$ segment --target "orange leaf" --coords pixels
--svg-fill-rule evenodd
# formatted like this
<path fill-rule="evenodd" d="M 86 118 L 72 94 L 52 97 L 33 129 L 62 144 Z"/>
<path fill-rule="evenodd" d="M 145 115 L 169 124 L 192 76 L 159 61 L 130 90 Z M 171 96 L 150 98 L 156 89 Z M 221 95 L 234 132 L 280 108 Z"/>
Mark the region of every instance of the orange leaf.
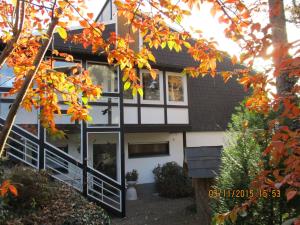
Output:
<path fill-rule="evenodd" d="M 86 20 L 83 20 L 79 21 L 79 24 L 83 27 L 89 27 L 89 25 L 87 21 Z"/>
<path fill-rule="evenodd" d="M 9 185 L 9 188 L 8 186 L 10 192 L 15 196 L 18 196 L 18 192 L 15 186 L 11 185 Z"/>
<path fill-rule="evenodd" d="M 234 55 L 232 58 L 232 63 L 235 64 L 237 63 L 237 57 Z"/>
<path fill-rule="evenodd" d="M 87 16 L 91 19 L 93 19 L 94 14 L 92 13 L 87 13 Z"/>
<path fill-rule="evenodd" d="M 297 194 L 297 191 L 295 190 L 290 190 L 288 191 L 287 191 L 286 195 L 287 197 L 287 201 L 289 201 L 294 198 Z"/>

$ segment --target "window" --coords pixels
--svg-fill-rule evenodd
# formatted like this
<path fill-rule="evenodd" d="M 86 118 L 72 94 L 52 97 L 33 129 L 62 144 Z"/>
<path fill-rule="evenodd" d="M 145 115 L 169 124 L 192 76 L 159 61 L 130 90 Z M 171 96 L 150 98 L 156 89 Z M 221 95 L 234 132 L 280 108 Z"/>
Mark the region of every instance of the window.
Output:
<path fill-rule="evenodd" d="M 14 78 L 14 74 L 13 69 L 12 67 L 8 67 L 5 63 L 2 68 L 0 70 L 0 87 L 11 87 L 13 86 Z"/>
<path fill-rule="evenodd" d="M 59 72 L 62 72 L 69 76 L 73 75 L 77 75 L 75 74 L 80 73 L 80 68 L 79 63 L 75 62 L 70 62 L 59 60 L 55 60 L 54 63 L 54 69 Z"/>
<path fill-rule="evenodd" d="M 88 122 L 88 127 L 119 127 L 120 117 L 120 113 L 119 100 L 118 98 L 108 97 L 102 97 L 99 101 L 95 102 L 89 102 L 92 107 L 90 110 L 90 116 L 92 117 L 92 121 Z"/>
<path fill-rule="evenodd" d="M 143 96 L 143 101 L 146 103 L 163 103 L 163 91 L 162 78 L 162 74 L 160 73 L 158 73 L 155 79 L 152 78 L 149 72 L 142 72 L 142 82 L 144 95 Z"/>
<path fill-rule="evenodd" d="M 93 84 L 96 84 L 101 85 L 103 93 L 104 92 L 110 93 L 114 92 L 118 92 L 118 75 L 117 70 L 113 67 L 107 65 L 95 64 L 88 63 L 88 70 L 91 78 L 93 82 Z"/>
<path fill-rule="evenodd" d="M 170 73 L 168 74 L 167 75 L 167 90 L 168 104 L 187 104 L 187 94 L 186 81 L 186 77 L 179 74 Z"/>
<path fill-rule="evenodd" d="M 169 155 L 169 142 L 166 142 L 162 143 L 158 143 L 140 144 L 128 144 L 128 152 L 129 158 L 147 157 L 158 156 Z"/>

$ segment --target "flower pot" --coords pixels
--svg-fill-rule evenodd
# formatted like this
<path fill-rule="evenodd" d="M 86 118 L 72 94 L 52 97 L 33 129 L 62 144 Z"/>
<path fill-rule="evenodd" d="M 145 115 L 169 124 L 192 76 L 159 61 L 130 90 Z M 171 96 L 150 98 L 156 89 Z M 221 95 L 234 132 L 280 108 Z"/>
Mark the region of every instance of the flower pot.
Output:
<path fill-rule="evenodd" d="M 126 200 L 137 200 L 137 192 L 135 186 L 137 183 L 137 181 L 127 181 L 127 186 L 128 184 L 126 195 Z"/>

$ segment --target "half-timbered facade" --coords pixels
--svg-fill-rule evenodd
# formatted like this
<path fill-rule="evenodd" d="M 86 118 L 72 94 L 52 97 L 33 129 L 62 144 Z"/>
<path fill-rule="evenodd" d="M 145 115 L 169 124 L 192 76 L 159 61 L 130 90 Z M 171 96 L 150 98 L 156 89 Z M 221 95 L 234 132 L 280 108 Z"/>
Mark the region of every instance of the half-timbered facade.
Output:
<path fill-rule="evenodd" d="M 106 57 L 92 54 L 90 49 L 85 49 L 81 46 L 65 42 L 56 35 L 54 39 L 55 49 L 73 54 L 76 62 L 65 62 L 57 57 L 54 68 L 66 73 L 77 63 L 81 63 L 90 73 L 94 82 L 102 86 L 103 94 L 101 100 L 90 102 L 93 121 L 89 123 L 83 122 L 71 122 L 67 115 L 57 116 L 56 121 L 57 127 L 64 131 L 66 135 L 66 139 L 55 139 L 42 128 L 39 122 L 38 111 L 27 112 L 23 109 L 19 110 L 7 147 L 8 155 L 38 169 L 47 169 L 51 171 L 54 177 L 69 184 L 91 199 L 100 202 L 104 206 L 120 214 L 125 216 L 125 173 L 135 168 L 139 174 L 139 184 L 144 185 L 154 183 L 154 178 L 152 172 L 153 168 L 159 164 L 174 161 L 182 166 L 184 159 L 184 148 L 189 147 L 220 146 L 224 145 L 224 131 L 235 106 L 244 98 L 244 92 L 234 80 L 229 80 L 226 85 L 220 77 L 214 79 L 207 76 L 203 78 L 193 78 L 181 75 L 182 68 L 196 64 L 186 52 L 175 53 L 166 49 L 152 50 L 157 62 L 153 67 L 159 72 L 157 77 L 154 81 L 146 70 L 138 70 L 144 90 L 144 96 L 134 96 L 128 91 L 123 92 L 123 86 L 120 70 L 107 64 Z M 111 1 L 107 1 L 97 19 L 106 22 L 106 29 L 104 35 L 108 36 L 110 32 L 124 33 L 127 29 L 122 18 L 117 17 L 115 8 Z M 3 96 L 11 87 L 13 81 L 10 77 L 14 71 L 5 67 L 0 72 L 5 75 L 0 78 L 0 124 L 3 125 L 14 96 Z M 229 59 L 217 65 L 218 71 L 234 69 Z M 138 49 L 143 42 L 137 31 L 134 48 Z M 62 101 L 61 106 L 63 112 L 65 107 Z M 72 30 L 71 33 L 79 30 Z"/>

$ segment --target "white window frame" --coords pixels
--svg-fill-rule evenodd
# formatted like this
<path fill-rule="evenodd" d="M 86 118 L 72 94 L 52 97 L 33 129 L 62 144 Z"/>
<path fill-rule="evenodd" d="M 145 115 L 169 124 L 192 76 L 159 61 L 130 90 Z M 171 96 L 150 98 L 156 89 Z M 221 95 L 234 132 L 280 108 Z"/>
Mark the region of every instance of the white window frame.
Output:
<path fill-rule="evenodd" d="M 170 72 L 166 72 L 166 86 L 167 104 L 170 105 L 188 105 L 188 101 L 187 86 L 187 78 L 186 76 L 181 74 L 181 73 Z M 182 78 L 183 88 L 183 93 L 184 97 L 183 101 L 170 101 L 169 98 L 169 86 L 168 84 L 169 76 L 177 76 L 181 78 Z"/>
<path fill-rule="evenodd" d="M 164 99 L 163 82 L 163 75 L 162 71 L 158 71 L 157 69 L 157 75 L 159 79 L 159 86 L 160 96 L 160 100 L 144 100 L 142 96 L 141 99 L 141 103 L 144 104 L 156 104 L 161 105 L 159 104 L 164 104 Z M 141 84 L 143 84 L 143 78 L 142 74 L 145 73 L 149 73 L 149 76 L 151 76 L 149 71 L 147 70 L 141 70 L 140 72 L 140 76 Z"/>

